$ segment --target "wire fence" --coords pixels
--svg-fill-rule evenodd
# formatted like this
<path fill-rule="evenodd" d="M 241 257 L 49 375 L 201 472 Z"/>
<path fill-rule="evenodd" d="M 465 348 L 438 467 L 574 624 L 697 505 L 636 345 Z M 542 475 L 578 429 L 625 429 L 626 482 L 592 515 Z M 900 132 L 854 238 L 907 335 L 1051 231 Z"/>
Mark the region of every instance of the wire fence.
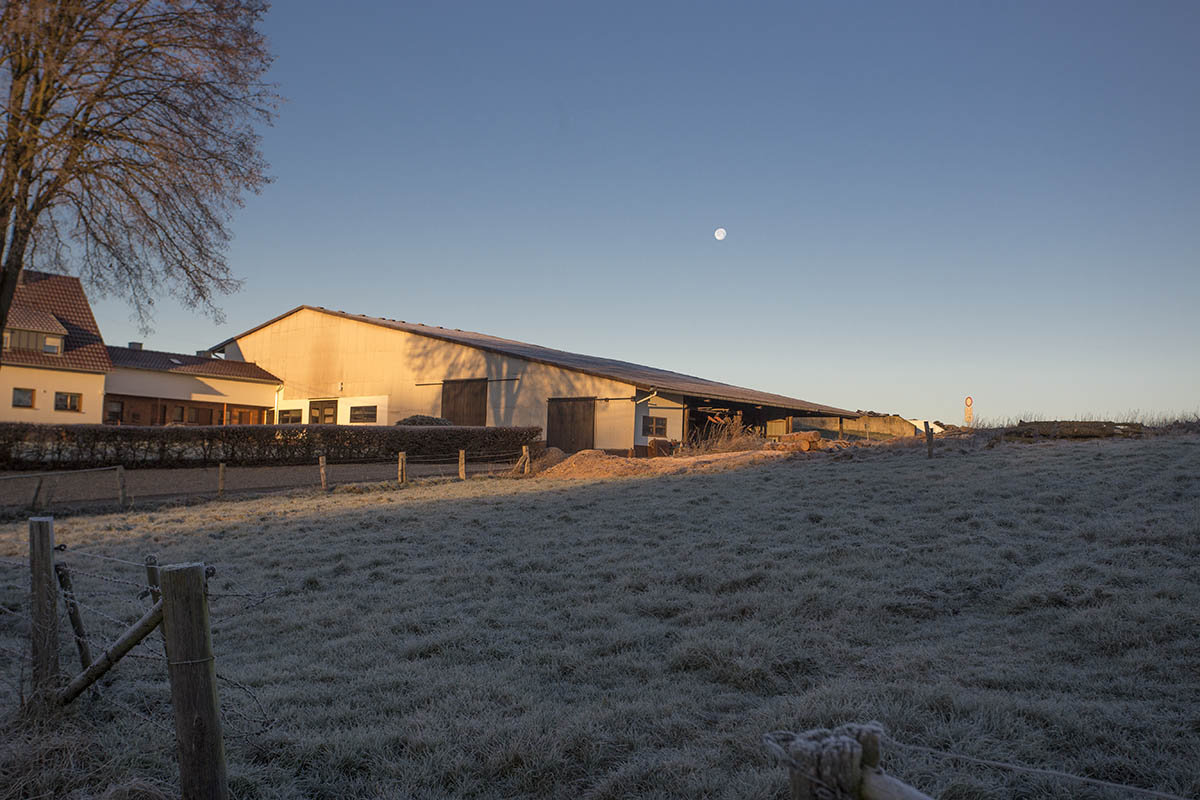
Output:
<path fill-rule="evenodd" d="M 158 600 L 160 589 L 153 580 L 157 559 L 139 562 L 108 553 L 59 545 L 54 554 L 54 567 L 58 577 L 58 665 L 63 684 L 112 652 L 113 643 L 149 612 Z M 220 564 L 207 566 L 207 594 L 223 737 L 228 745 L 267 732 L 276 722 L 252 681 L 237 673 L 238 653 L 225 636 L 229 621 L 280 596 L 283 586 L 260 586 L 253 574 L 238 574 L 240 565 Z M 170 736 L 153 738 L 174 748 L 175 734 L 164 637 L 161 627 L 134 644 L 99 681 L 90 684 L 74 702 L 102 725 L 104 716 L 119 716 Z M 30 671 L 32 616 L 30 588 L 31 565 L 26 553 L 24 559 L 8 557 L 0 558 L 0 707 L 11 710 L 34 695 Z"/>
<path fill-rule="evenodd" d="M 131 503 L 198 498 L 322 487 L 322 471 L 318 462 L 308 465 L 264 466 L 222 466 L 127 470 L 117 467 L 55 472 L 31 472 L 0 475 L 0 509 L 9 514 L 84 507 L 123 507 Z M 478 451 L 462 451 L 404 457 L 406 480 L 452 479 L 462 477 L 500 477 L 518 474 L 525 448 Z M 326 488 L 356 484 L 395 482 L 399 479 L 400 453 L 395 459 L 329 464 L 324 468 Z"/>

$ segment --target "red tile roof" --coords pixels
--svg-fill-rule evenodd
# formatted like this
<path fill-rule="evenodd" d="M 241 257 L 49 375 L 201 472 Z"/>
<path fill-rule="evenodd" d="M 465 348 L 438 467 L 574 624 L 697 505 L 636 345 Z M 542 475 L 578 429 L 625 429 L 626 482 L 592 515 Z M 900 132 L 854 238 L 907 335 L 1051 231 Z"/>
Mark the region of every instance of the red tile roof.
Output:
<path fill-rule="evenodd" d="M 10 310 L 6 326 L 11 329 L 16 329 L 53 334 L 64 335 L 68 333 L 67 329 L 49 312 L 35 310 L 27 307 L 18 307 L 14 305 Z"/>
<path fill-rule="evenodd" d="M 280 379 L 253 363 L 190 355 L 113 346 L 108 346 L 108 352 L 114 368 L 124 368 L 160 371 L 193 376 L 210 377 L 280 384 Z"/>
<path fill-rule="evenodd" d="M 62 328 L 65 335 L 63 354 L 57 355 L 18 349 L 4 350 L 0 356 L 0 364 L 86 372 L 108 373 L 112 365 L 81 283 L 78 278 L 28 270 L 24 270 L 19 284 L 16 289 L 10 313 L 10 327 L 22 327 L 16 323 L 34 318 L 40 319 L 42 324 L 48 324 L 47 316 L 52 317 Z M 40 327 L 23 329 L 50 332 Z"/>

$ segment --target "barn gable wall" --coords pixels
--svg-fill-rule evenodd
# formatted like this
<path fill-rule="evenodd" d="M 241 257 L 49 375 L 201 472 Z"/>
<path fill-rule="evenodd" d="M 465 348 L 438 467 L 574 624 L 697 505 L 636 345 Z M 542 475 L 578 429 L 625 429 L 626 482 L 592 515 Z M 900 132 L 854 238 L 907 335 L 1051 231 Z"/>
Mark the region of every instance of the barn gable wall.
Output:
<path fill-rule="evenodd" d="M 546 399 L 556 397 L 631 398 L 636 390 L 632 385 L 337 316 L 310 309 L 303 309 L 243 336 L 225 348 L 229 358 L 252 361 L 280 378 L 284 386 L 279 408 L 298 407 L 312 398 L 388 398 L 375 424 L 391 424 L 413 414 L 441 415 L 442 380 L 488 378 L 487 425 L 546 426 Z M 634 403 L 620 398 L 596 403 L 596 448 L 627 448 L 633 446 Z"/>

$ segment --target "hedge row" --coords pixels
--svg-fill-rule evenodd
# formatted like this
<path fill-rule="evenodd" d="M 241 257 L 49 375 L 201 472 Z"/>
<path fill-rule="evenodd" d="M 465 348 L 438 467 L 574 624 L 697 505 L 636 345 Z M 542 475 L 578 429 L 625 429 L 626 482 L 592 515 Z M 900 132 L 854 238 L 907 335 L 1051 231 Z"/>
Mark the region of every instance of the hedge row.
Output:
<path fill-rule="evenodd" d="M 403 451 L 413 458 L 456 455 L 459 449 L 478 454 L 512 453 L 540 438 L 541 428 L 491 427 L 276 425 L 173 427 L 0 423 L 0 469 L 77 469 L 121 465 L 127 468 L 153 468 L 210 466 L 223 462 L 230 466 L 310 464 L 323 454 L 330 463 L 386 460 Z"/>

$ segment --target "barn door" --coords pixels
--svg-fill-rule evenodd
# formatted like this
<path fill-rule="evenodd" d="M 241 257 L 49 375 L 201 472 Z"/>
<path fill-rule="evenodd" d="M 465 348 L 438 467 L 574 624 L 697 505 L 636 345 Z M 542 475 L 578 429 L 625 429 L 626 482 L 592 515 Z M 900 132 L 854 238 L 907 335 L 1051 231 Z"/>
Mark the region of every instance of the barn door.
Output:
<path fill-rule="evenodd" d="M 568 453 L 594 448 L 594 432 L 595 398 L 549 398 L 546 433 L 548 447 L 556 447 Z"/>
<path fill-rule="evenodd" d="M 485 377 L 481 379 L 447 380 L 443 382 L 441 416 L 457 425 L 472 426 L 486 426 L 487 392 L 488 381 Z"/>

